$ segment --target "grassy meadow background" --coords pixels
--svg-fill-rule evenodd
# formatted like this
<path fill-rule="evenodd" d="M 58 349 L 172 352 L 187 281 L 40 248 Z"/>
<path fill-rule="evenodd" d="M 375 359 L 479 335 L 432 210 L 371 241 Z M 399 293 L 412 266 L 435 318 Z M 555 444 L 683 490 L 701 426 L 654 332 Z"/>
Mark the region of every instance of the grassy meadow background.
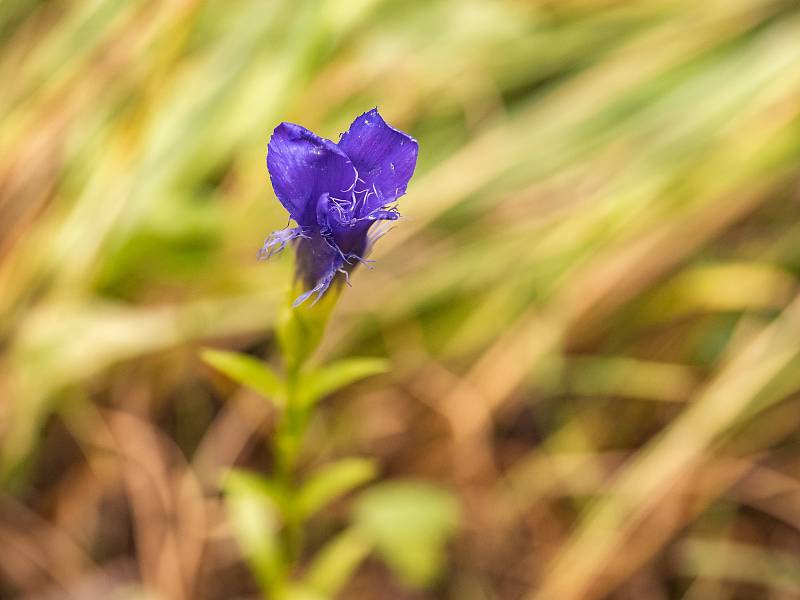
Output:
<path fill-rule="evenodd" d="M 274 420 L 266 402 L 215 373 L 197 358 L 202 347 L 230 348 L 274 361 L 273 323 L 292 273 L 290 255 L 259 263 L 255 255 L 269 231 L 284 227 L 287 216 L 271 192 L 264 161 L 268 136 L 278 121 L 294 121 L 335 140 L 355 116 L 377 105 L 385 119 L 420 140 L 419 167 L 400 206 L 405 218 L 375 248 L 376 269 L 359 269 L 339 304 L 321 355 L 387 357 L 393 369 L 327 399 L 313 425 L 304 461 L 355 454 L 378 458 L 384 479 L 416 477 L 452 490 L 463 509 L 462 525 L 434 587 L 409 589 L 377 560 L 367 561 L 340 597 L 350 600 L 668 600 L 800 599 L 800 4 L 794 0 L 87 0 L 1 0 L 0 5 L 0 599 L 217 599 L 258 597 L 222 510 L 218 481 L 229 465 L 268 469 L 265 442 Z M 319 516 L 317 531 L 331 531 L 346 513 L 346 501 Z"/>

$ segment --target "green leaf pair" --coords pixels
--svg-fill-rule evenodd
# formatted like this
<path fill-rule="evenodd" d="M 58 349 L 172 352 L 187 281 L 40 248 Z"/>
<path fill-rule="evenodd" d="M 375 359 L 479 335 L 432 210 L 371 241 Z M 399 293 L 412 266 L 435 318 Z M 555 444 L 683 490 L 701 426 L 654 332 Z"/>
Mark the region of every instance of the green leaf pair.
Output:
<path fill-rule="evenodd" d="M 205 362 L 230 378 L 270 400 L 282 413 L 274 443 L 278 464 L 274 480 L 255 473 L 235 469 L 230 471 L 223 483 L 226 506 L 234 534 L 252 571 L 267 597 L 283 600 L 325 600 L 335 597 L 370 552 L 376 552 L 405 584 L 415 587 L 426 586 L 437 577 L 444 562 L 446 544 L 458 526 L 460 515 L 456 501 L 448 492 L 426 483 L 406 481 L 384 483 L 363 492 L 357 499 L 352 512 L 352 523 L 321 549 L 307 567 L 305 576 L 300 582 L 288 580 L 293 562 L 302 556 L 302 527 L 327 505 L 376 477 L 378 469 L 374 461 L 362 458 L 346 458 L 321 467 L 298 486 L 294 482 L 293 471 L 307 420 L 314 405 L 322 398 L 368 376 L 387 371 L 390 365 L 386 360 L 368 357 L 343 359 L 320 367 L 302 366 L 318 341 L 312 334 L 316 326 L 325 321 L 327 308 L 323 306 L 313 311 L 292 312 L 279 335 L 287 365 L 287 377 L 280 375 L 267 364 L 247 354 L 208 349 L 201 354 Z"/>
<path fill-rule="evenodd" d="M 378 469 L 372 460 L 358 458 L 348 458 L 326 465 L 316 472 L 296 491 L 284 489 L 280 484 L 256 473 L 234 469 L 227 474 L 223 483 L 226 508 L 235 536 L 260 587 L 268 594 L 284 593 L 287 588 L 286 576 L 289 568 L 288 562 L 280 542 L 280 528 L 291 518 L 305 522 L 325 506 L 375 477 Z M 295 585 L 288 597 L 312 597 L 309 593 L 333 594 L 346 580 L 345 562 L 355 568 L 369 551 L 370 546 L 356 540 L 354 534 L 330 545 L 327 553 L 321 554 L 310 570 L 310 581 L 308 594 Z"/>
<path fill-rule="evenodd" d="M 384 359 L 369 357 L 357 357 L 339 360 L 317 368 L 308 368 L 301 371 L 297 381 L 296 395 L 298 404 L 305 408 L 309 408 L 322 398 L 360 380 L 389 370 L 389 362 Z M 273 402 L 277 408 L 284 408 L 286 401 L 286 381 L 266 363 L 246 354 L 206 348 L 201 354 L 202 360 L 234 381 L 249 388 Z"/>

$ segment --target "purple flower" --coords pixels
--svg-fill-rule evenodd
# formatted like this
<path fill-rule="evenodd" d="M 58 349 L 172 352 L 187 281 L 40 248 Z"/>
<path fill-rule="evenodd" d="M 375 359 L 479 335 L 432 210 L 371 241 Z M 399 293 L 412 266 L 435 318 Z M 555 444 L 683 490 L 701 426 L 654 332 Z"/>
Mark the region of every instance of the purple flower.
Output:
<path fill-rule="evenodd" d="M 307 290 L 295 302 L 296 306 L 315 294 L 320 298 L 339 274 L 347 281 L 349 271 L 364 260 L 371 246 L 385 231 L 369 231 L 376 221 L 393 221 L 401 216 L 393 204 L 403 194 L 414 171 L 418 152 L 418 145 L 415 139 L 387 124 L 374 108 L 356 118 L 346 133 L 342 134 L 338 144 L 318 136 L 302 126 L 284 122 L 276 127 L 268 145 L 267 166 L 275 193 L 297 226 L 272 233 L 258 255 L 265 258 L 282 250 L 289 241 L 296 239 L 297 276 Z"/>

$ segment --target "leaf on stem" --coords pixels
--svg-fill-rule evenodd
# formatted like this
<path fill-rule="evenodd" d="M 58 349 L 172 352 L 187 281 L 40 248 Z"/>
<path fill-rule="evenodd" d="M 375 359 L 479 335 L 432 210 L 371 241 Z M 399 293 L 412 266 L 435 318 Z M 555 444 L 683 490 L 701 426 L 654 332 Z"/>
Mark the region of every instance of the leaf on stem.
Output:
<path fill-rule="evenodd" d="M 231 379 L 249 388 L 274 402 L 278 406 L 282 406 L 285 388 L 282 378 L 277 374 L 265 363 L 251 356 L 241 353 L 211 349 L 204 349 L 201 354 L 202 360 Z"/>
<path fill-rule="evenodd" d="M 305 585 L 315 592 L 327 598 L 334 598 L 373 548 L 369 540 L 356 528 L 351 527 L 340 533 L 323 548 L 318 553 L 309 567 L 305 580 Z"/>
<path fill-rule="evenodd" d="M 313 474 L 309 478 L 299 491 L 296 500 L 299 512 L 305 519 L 309 518 L 324 506 L 359 486 L 373 479 L 377 474 L 377 468 L 375 462 L 369 459 L 361 458 L 347 458 L 325 465 Z"/>
<path fill-rule="evenodd" d="M 307 406 L 313 404 L 323 397 L 369 376 L 389 371 L 390 365 L 388 360 L 371 357 L 357 357 L 336 361 L 304 373 L 300 380 L 298 393 L 301 404 Z"/>
<path fill-rule="evenodd" d="M 305 586 L 296 585 L 292 585 L 280 595 L 281 600 L 330 600 L 330 597 L 319 594 Z"/>
<path fill-rule="evenodd" d="M 279 525 L 279 496 L 273 486 L 266 480 L 257 475 L 237 470 L 233 470 L 227 474 L 223 483 L 226 510 L 236 539 L 246 560 L 263 591 L 269 596 L 279 587 L 285 575 L 285 561 L 280 547 L 278 535 Z"/>

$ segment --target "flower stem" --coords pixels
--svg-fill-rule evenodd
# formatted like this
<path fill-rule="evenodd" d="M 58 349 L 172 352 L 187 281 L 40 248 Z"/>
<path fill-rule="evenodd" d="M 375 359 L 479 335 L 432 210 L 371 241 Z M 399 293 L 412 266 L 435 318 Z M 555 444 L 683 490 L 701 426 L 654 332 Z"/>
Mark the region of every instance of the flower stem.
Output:
<path fill-rule="evenodd" d="M 289 302 L 280 320 L 277 332 L 286 374 L 285 385 L 285 406 L 277 427 L 274 443 L 274 454 L 276 461 L 276 479 L 283 492 L 284 500 L 284 520 L 283 541 L 286 559 L 290 568 L 302 557 L 304 516 L 298 503 L 299 483 L 297 475 L 297 465 L 310 416 L 310 408 L 304 404 L 301 392 L 303 368 L 321 341 L 331 311 L 337 299 L 340 285 L 331 288 L 316 305 L 304 305 L 293 309 L 291 303 L 297 295 L 296 289 L 290 291 Z"/>
<path fill-rule="evenodd" d="M 278 459 L 278 479 L 283 489 L 286 500 L 284 540 L 287 557 L 291 565 L 301 557 L 303 544 L 302 517 L 298 510 L 297 501 L 298 483 L 296 479 L 296 467 L 305 433 L 305 426 L 308 421 L 306 411 L 300 404 L 297 392 L 299 376 L 299 368 L 293 368 L 287 374 L 287 389 L 285 410 L 279 425 L 276 438 L 276 455 Z"/>

